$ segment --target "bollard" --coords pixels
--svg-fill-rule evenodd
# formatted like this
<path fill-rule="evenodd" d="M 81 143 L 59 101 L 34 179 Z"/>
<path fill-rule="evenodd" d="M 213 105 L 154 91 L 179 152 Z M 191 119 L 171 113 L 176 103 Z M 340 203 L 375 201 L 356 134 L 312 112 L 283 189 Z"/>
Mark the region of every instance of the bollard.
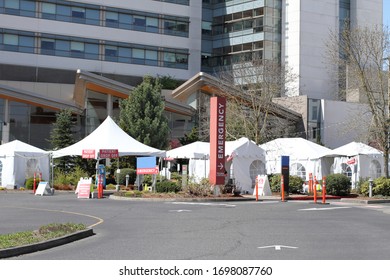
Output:
<path fill-rule="evenodd" d="M 256 201 L 258 201 L 258 177 L 257 175 L 255 181 L 256 195 Z"/>
<path fill-rule="evenodd" d="M 313 192 L 313 180 L 312 173 L 309 173 L 309 181 L 308 192 L 309 194 Z"/>
<path fill-rule="evenodd" d="M 104 198 L 103 197 L 103 181 L 102 174 L 99 174 L 98 179 L 98 199 Z"/>
<path fill-rule="evenodd" d="M 283 202 L 287 201 L 285 200 L 284 185 L 284 177 L 285 176 L 281 175 L 281 201 Z"/>
<path fill-rule="evenodd" d="M 322 182 L 322 204 L 326 204 L 326 177 L 323 177 Z"/>
<path fill-rule="evenodd" d="M 34 173 L 33 186 L 33 192 L 35 195 L 36 189 L 36 173 Z"/>
<path fill-rule="evenodd" d="M 314 203 L 317 203 L 317 183 L 318 183 L 315 175 L 314 178 L 314 191 L 313 189 L 314 193 L 314 197 L 313 195 L 314 199 Z"/>

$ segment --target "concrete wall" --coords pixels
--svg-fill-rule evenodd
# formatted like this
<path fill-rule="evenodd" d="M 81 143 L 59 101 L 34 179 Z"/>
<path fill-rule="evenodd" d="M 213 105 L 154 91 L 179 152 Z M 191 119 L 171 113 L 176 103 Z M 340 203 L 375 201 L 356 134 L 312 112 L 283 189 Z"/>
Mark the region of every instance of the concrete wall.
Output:
<path fill-rule="evenodd" d="M 333 149 L 346 144 L 352 141 L 367 143 L 368 128 L 369 128 L 371 118 L 371 114 L 367 104 L 352 103 L 346 102 L 326 100 L 322 100 L 323 126 L 323 144 L 327 147 Z"/>

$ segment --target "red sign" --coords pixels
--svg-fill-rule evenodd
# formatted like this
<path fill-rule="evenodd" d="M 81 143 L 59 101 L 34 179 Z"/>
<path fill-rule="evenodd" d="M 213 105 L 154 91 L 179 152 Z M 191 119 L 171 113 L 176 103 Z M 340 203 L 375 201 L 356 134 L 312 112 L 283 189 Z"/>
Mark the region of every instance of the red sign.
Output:
<path fill-rule="evenodd" d="M 157 174 L 159 173 L 159 169 L 157 165 L 156 167 L 152 168 L 137 168 L 136 171 L 137 174 Z"/>
<path fill-rule="evenodd" d="M 210 102 L 210 171 L 209 180 L 211 185 L 223 185 L 225 182 L 225 129 L 226 107 L 226 98 L 222 97 L 211 97 Z"/>
<path fill-rule="evenodd" d="M 357 161 L 356 157 L 352 158 L 347 161 L 347 164 L 352 165 L 356 164 L 357 162 Z"/>
<path fill-rule="evenodd" d="M 99 152 L 99 158 L 103 159 L 106 158 L 119 158 L 119 154 L 117 149 L 100 149 Z"/>
<path fill-rule="evenodd" d="M 95 157 L 95 150 L 93 149 L 84 149 L 86 150 L 82 150 L 82 158 L 89 159 L 94 159 Z"/>

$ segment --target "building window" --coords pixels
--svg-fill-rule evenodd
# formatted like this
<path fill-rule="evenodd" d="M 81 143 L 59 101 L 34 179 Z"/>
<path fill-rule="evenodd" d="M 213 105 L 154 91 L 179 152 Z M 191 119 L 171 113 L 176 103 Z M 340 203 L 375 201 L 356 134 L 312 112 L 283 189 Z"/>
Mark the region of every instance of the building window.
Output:
<path fill-rule="evenodd" d="M 85 57 L 84 56 L 85 48 L 84 43 L 80 42 L 76 42 L 72 41 L 70 44 L 71 54 L 72 57 L 81 58 Z"/>
<path fill-rule="evenodd" d="M 119 14 L 116 12 L 106 12 L 105 17 L 106 15 L 106 26 L 109 27 L 115 27 L 115 28 L 119 27 Z"/>
<path fill-rule="evenodd" d="M 118 47 L 118 62 L 129 63 L 131 63 L 132 52 L 131 48 Z"/>
<path fill-rule="evenodd" d="M 72 22 L 81 23 L 85 23 L 86 14 L 85 9 L 86 8 L 76 7 L 71 7 L 71 10 Z"/>
<path fill-rule="evenodd" d="M 133 18 L 134 30 L 141 31 L 145 31 L 146 22 L 146 18 L 143 16 L 134 16 Z"/>
<path fill-rule="evenodd" d="M 105 46 L 105 60 L 108 61 L 116 61 L 118 60 L 118 56 L 117 51 L 118 53 L 118 48 L 114 46 Z"/>
<path fill-rule="evenodd" d="M 55 13 L 56 15 L 56 6 L 55 4 L 47 3 L 42 3 L 42 18 L 47 19 L 54 19 L 56 18 Z"/>
<path fill-rule="evenodd" d="M 55 40 L 53 39 L 42 38 L 41 41 L 41 54 L 52 55 L 56 54 L 55 53 Z"/>

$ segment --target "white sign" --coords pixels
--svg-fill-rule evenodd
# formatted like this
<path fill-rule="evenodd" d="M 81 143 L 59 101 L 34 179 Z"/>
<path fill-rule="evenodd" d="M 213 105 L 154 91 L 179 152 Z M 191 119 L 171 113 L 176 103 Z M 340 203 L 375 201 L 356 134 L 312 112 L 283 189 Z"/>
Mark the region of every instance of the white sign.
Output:
<path fill-rule="evenodd" d="M 77 186 L 75 193 L 78 194 L 78 198 L 85 198 L 89 199 L 90 197 L 91 190 L 92 178 L 81 178 L 78 183 Z"/>
<path fill-rule="evenodd" d="M 40 196 L 47 195 L 51 195 L 53 194 L 49 184 L 48 182 L 41 181 L 38 186 L 36 190 L 35 195 L 42 195 Z"/>
<path fill-rule="evenodd" d="M 258 184 L 257 185 L 258 191 L 258 195 L 261 196 L 271 196 L 272 194 L 269 183 L 268 176 L 266 175 L 258 175 L 256 179 L 257 179 Z M 253 195 L 256 195 L 256 185 L 254 189 Z"/>

